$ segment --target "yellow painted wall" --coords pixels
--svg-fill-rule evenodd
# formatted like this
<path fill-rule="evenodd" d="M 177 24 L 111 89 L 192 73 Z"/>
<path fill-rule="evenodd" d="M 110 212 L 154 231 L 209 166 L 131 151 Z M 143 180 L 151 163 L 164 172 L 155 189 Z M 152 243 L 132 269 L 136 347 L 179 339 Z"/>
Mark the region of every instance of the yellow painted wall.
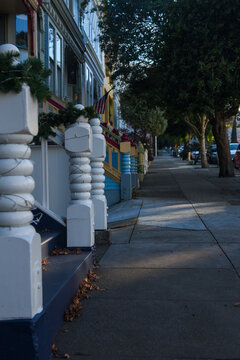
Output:
<path fill-rule="evenodd" d="M 105 109 L 105 113 L 102 115 L 102 119 L 103 121 L 108 123 L 114 127 L 114 96 L 113 91 L 110 91 L 109 95 L 108 96 Z M 112 85 L 110 81 L 110 77 L 106 71 L 105 70 L 105 74 L 104 85 L 102 91 L 103 96 L 106 92 L 108 92 L 112 87 Z M 110 124 L 110 119 L 112 122 L 112 124 Z"/>

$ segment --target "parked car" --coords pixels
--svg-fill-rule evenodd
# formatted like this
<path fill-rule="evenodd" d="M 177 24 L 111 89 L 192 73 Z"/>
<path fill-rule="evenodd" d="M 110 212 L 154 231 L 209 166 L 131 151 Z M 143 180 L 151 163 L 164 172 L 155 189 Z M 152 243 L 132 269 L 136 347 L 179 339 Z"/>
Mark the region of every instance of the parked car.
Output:
<path fill-rule="evenodd" d="M 233 160 L 235 154 L 238 148 L 239 144 L 240 143 L 230 143 L 230 151 L 232 159 Z"/>
<path fill-rule="evenodd" d="M 178 148 L 177 153 L 177 157 L 180 157 L 180 155 L 184 148 L 184 145 L 182 145 Z"/>
<path fill-rule="evenodd" d="M 234 167 L 237 169 L 240 169 L 240 144 L 239 144 L 236 152 L 235 153 L 235 154 L 233 158 Z"/>
<path fill-rule="evenodd" d="M 217 148 L 216 144 L 212 144 L 214 145 L 209 146 L 207 150 L 207 160 L 209 164 L 218 164 L 219 161 L 218 160 Z"/>
<path fill-rule="evenodd" d="M 200 152 L 197 150 L 195 150 L 191 152 L 191 159 L 194 160 L 198 159 L 200 155 Z"/>

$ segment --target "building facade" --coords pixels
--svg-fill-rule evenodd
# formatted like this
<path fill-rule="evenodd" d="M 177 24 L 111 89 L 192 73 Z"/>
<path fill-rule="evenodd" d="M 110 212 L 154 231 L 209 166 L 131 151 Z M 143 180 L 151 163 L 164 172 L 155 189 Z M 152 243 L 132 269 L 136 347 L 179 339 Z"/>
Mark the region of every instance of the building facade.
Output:
<path fill-rule="evenodd" d="M 24 60 L 29 56 L 35 56 L 40 58 L 46 67 L 50 68 L 52 73 L 49 79 L 49 87 L 54 97 L 61 102 L 66 102 L 81 103 L 86 106 L 93 105 L 102 95 L 102 91 L 105 77 L 103 53 L 100 48 L 99 39 L 98 12 L 93 10 L 96 6 L 95 0 L 91 0 L 86 3 L 80 0 L 11 0 L 8 2 L 1 2 L 0 7 L 0 44 L 7 43 L 11 43 L 17 46 L 20 51 L 20 60 Z"/>

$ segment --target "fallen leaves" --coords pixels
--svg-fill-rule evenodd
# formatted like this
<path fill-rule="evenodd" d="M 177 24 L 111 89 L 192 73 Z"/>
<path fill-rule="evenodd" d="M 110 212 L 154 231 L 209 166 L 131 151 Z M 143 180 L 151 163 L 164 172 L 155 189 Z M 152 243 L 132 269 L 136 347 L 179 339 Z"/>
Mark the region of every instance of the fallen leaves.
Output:
<path fill-rule="evenodd" d="M 52 347 L 52 353 L 54 358 L 66 359 L 70 359 L 70 355 L 68 353 L 62 354 L 58 352 L 58 348 L 57 347 L 53 342 Z"/>
<path fill-rule="evenodd" d="M 53 250 L 50 254 L 50 256 L 65 255 L 78 255 L 82 253 L 82 252 L 81 248 L 71 249 L 66 249 L 68 248 L 59 249 L 57 248 Z"/>
<path fill-rule="evenodd" d="M 42 233 L 51 232 L 53 230 L 46 228 L 45 228 L 41 230 Z"/>
<path fill-rule="evenodd" d="M 48 263 L 47 258 L 43 258 L 42 261 L 42 271 L 46 271 L 46 266 Z"/>
<path fill-rule="evenodd" d="M 99 286 L 95 283 L 98 278 L 99 280 L 99 277 L 94 273 L 93 273 L 91 269 L 88 274 L 84 279 L 81 284 L 71 303 L 64 313 L 64 320 L 70 322 L 74 320 L 75 318 L 80 316 L 80 313 L 83 307 L 81 302 L 83 299 L 87 299 L 90 297 L 89 292 L 96 290 L 99 290 Z"/>

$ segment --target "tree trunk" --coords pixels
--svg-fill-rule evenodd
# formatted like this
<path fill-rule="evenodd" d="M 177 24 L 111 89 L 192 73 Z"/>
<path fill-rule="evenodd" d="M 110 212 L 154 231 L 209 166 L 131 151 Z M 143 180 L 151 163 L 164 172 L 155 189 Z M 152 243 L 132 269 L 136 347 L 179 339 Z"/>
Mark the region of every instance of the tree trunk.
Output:
<path fill-rule="evenodd" d="M 210 167 L 208 165 L 206 153 L 206 142 L 205 138 L 206 126 L 206 120 L 207 122 L 206 116 L 202 116 L 201 119 L 201 128 L 200 145 L 201 165 L 202 168 L 206 168 Z"/>
<path fill-rule="evenodd" d="M 208 164 L 206 154 L 206 148 L 205 135 L 206 129 L 208 122 L 206 115 L 201 115 L 203 116 L 198 115 L 199 123 L 199 124 L 197 127 L 195 124 L 191 123 L 190 119 L 186 116 L 185 115 L 184 119 L 186 122 L 191 128 L 197 137 L 200 144 L 201 165 L 202 167 L 203 168 L 208 168 Z"/>
<path fill-rule="evenodd" d="M 158 140 L 157 142 L 158 138 L 159 137 L 155 136 L 155 157 L 159 156 L 158 155 Z"/>
<path fill-rule="evenodd" d="M 230 152 L 229 142 L 226 129 L 226 120 L 224 114 L 221 112 L 217 112 L 216 110 L 215 114 L 215 118 L 213 122 L 212 120 L 212 127 L 213 133 L 217 147 L 217 151 L 219 160 L 219 177 L 233 177 L 234 175 L 234 171 L 233 164 Z"/>
<path fill-rule="evenodd" d="M 191 139 L 192 135 L 191 137 L 191 131 L 188 136 L 188 150 L 189 148 L 188 153 L 188 161 L 191 161 L 191 153 L 190 149 L 191 143 Z"/>

